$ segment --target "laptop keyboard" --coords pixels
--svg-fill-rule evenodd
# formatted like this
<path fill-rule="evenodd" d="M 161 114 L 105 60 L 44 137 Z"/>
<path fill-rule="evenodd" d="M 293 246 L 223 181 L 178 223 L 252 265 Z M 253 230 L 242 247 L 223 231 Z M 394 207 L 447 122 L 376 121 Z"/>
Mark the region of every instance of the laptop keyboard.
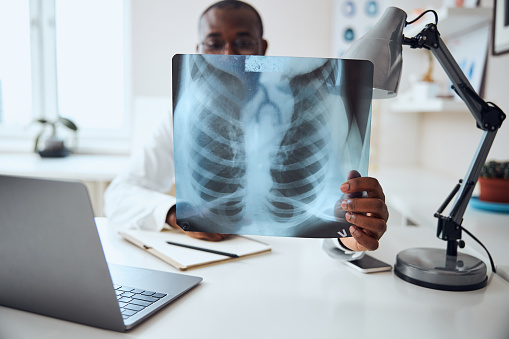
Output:
<path fill-rule="evenodd" d="M 144 290 L 131 287 L 118 285 L 114 285 L 115 291 L 117 298 L 121 311 L 123 318 L 126 319 L 134 315 L 140 311 L 151 305 L 167 295 L 167 294 Z"/>

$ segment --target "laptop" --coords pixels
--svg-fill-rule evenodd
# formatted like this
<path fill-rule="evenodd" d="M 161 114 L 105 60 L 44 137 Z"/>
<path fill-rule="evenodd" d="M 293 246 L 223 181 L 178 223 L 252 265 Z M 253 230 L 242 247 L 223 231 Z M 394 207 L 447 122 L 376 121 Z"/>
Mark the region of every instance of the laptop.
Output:
<path fill-rule="evenodd" d="M 42 179 L 0 175 L 0 305 L 101 328 L 121 332 L 131 329 L 200 283 L 201 277 L 110 264 L 106 262 L 86 187 L 81 182 Z"/>

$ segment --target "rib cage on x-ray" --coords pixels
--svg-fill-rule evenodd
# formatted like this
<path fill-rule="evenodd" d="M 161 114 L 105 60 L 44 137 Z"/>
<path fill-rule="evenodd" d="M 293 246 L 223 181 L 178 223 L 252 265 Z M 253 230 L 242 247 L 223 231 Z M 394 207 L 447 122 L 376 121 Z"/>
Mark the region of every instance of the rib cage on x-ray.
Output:
<path fill-rule="evenodd" d="M 177 207 L 177 223 L 188 231 L 289 236 L 332 237 L 347 234 L 349 223 L 336 214 L 334 207 L 340 198 L 339 184 L 345 180 L 349 169 L 356 169 L 366 176 L 369 150 L 369 130 L 372 88 L 373 66 L 368 61 L 329 59 L 250 56 L 195 55 L 179 55 L 174 58 L 173 70 L 174 140 Z"/>
<path fill-rule="evenodd" d="M 197 95 L 195 98 L 197 105 L 196 119 L 201 123 L 192 125 L 191 132 L 191 137 L 194 142 L 191 152 L 191 158 L 192 185 L 204 201 L 209 202 L 213 201 L 212 213 L 223 216 L 232 221 L 239 221 L 242 217 L 244 206 L 244 182 L 246 178 L 244 138 L 239 121 L 241 107 L 247 93 L 245 84 L 233 75 L 220 70 L 209 64 L 202 58 L 197 59 L 193 58 L 190 62 L 190 72 L 191 78 L 198 87 Z"/>
<path fill-rule="evenodd" d="M 241 128 L 240 113 L 248 94 L 246 83 L 235 76 L 212 65 L 203 58 L 191 58 L 189 66 L 191 79 L 196 87 L 195 96 L 197 110 L 195 118 L 198 122 L 191 125 L 190 134 L 193 146 L 190 152 L 190 166 L 192 186 L 205 202 L 210 203 L 209 211 L 220 217 L 222 223 L 237 223 L 244 215 L 246 200 L 245 181 L 254 178 L 246 178 L 246 157 L 244 132 Z M 327 171 L 329 130 L 326 128 L 328 107 L 324 102 L 327 94 L 327 83 L 334 83 L 335 70 L 332 62 L 327 62 L 315 70 L 297 75 L 288 80 L 290 89 L 295 101 L 289 124 L 277 126 L 284 137 L 271 157 L 270 174 L 272 186 L 262 201 L 252 202 L 261 204 L 275 221 L 296 224 L 310 216 L 309 205 L 316 199 L 318 191 L 323 188 L 323 180 Z"/>
<path fill-rule="evenodd" d="M 268 195 L 268 208 L 274 219 L 280 222 L 285 222 L 289 220 L 296 222 L 303 221 L 297 216 L 309 217 L 309 206 L 317 197 L 317 193 L 323 188 L 329 157 L 328 142 L 330 138 L 330 131 L 326 125 L 328 121 L 329 106 L 325 104 L 328 93 L 327 84 L 334 84 L 336 70 L 332 62 L 328 61 L 323 65 L 310 72 L 293 77 L 290 81 L 290 87 L 295 100 L 290 126 L 283 139 L 271 166 L 271 175 L 273 179 L 273 185 Z"/>

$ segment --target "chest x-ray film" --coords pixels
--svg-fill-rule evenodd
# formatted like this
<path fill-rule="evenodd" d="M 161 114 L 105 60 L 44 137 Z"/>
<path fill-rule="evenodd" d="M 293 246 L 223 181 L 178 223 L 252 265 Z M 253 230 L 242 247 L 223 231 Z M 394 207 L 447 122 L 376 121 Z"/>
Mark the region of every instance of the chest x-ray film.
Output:
<path fill-rule="evenodd" d="M 332 59 L 255 56 L 197 55 L 176 55 L 173 60 L 173 109 L 177 223 L 186 230 L 230 234 L 286 236 L 323 238 L 349 236 L 349 224 L 342 213 L 335 210 L 335 205 L 343 198 L 340 188 L 350 170 L 354 169 L 367 176 L 369 146 L 373 69 L 373 65 L 367 61 Z"/>

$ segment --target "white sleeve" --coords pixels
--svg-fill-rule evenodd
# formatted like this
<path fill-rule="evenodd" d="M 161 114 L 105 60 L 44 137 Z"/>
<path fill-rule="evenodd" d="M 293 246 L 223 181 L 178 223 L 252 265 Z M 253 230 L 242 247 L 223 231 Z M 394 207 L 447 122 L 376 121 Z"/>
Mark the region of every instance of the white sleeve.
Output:
<path fill-rule="evenodd" d="M 340 242 L 338 238 L 327 238 L 323 240 L 322 248 L 331 258 L 336 259 L 345 260 L 349 261 L 358 259 L 363 256 L 365 252 L 361 252 L 351 251 L 343 246 Z"/>
<path fill-rule="evenodd" d="M 109 219 L 123 227 L 130 228 L 141 228 L 155 230 L 160 230 L 165 226 L 167 213 L 176 202 L 176 198 L 167 194 L 171 189 L 175 181 L 173 143 L 173 129 L 171 117 L 166 116 L 154 132 L 150 140 L 131 160 L 129 166 L 122 171 L 111 183 L 105 191 L 105 214 Z"/>

